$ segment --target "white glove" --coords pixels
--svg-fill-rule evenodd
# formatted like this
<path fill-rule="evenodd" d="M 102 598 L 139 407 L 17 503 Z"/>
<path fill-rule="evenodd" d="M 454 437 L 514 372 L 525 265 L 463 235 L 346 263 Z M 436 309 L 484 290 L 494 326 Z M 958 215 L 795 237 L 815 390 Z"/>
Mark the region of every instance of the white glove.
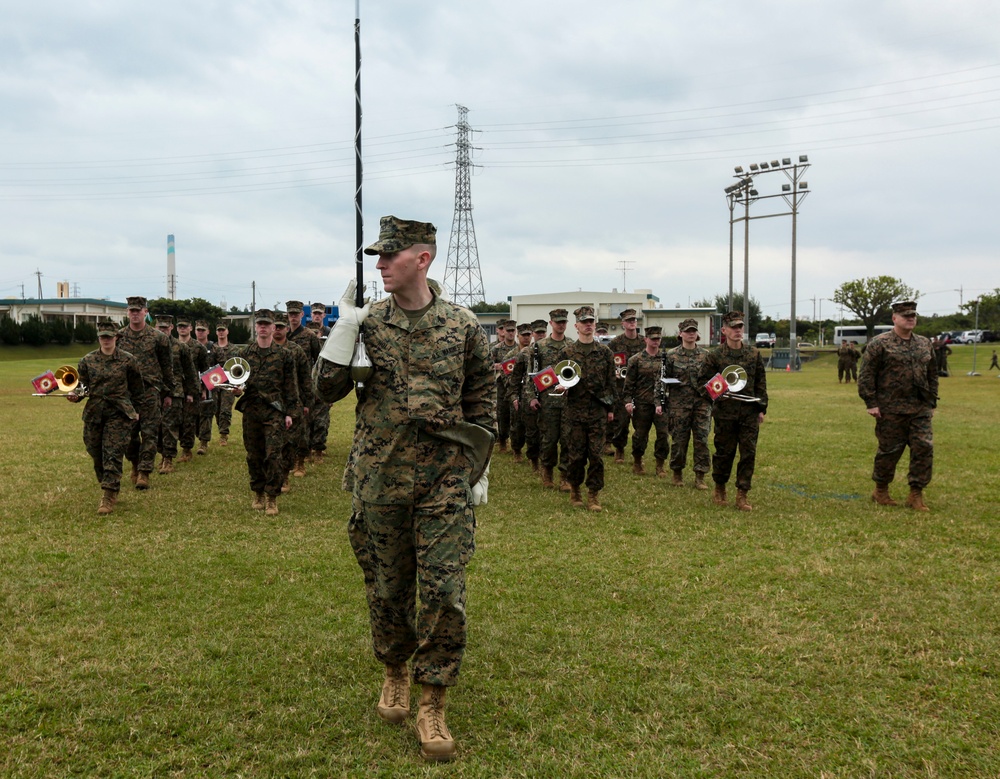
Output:
<path fill-rule="evenodd" d="M 356 279 L 351 279 L 340 301 L 338 319 L 328 336 L 320 354 L 321 358 L 338 365 L 347 366 L 351 364 L 360 327 L 369 312 L 371 303 L 368 299 L 360 309 L 355 305 Z"/>
<path fill-rule="evenodd" d="M 472 501 L 474 506 L 484 505 L 488 503 L 488 494 L 490 463 L 488 462 L 480 479 L 476 484 L 472 486 Z"/>

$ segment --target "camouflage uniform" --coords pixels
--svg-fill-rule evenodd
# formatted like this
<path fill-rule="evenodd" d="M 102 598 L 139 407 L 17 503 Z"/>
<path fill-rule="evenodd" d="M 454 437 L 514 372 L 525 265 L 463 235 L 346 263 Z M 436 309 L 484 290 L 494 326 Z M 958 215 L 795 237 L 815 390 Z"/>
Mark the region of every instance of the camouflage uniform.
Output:
<path fill-rule="evenodd" d="M 140 473 L 151 473 L 154 468 L 157 440 L 160 428 L 162 398 L 169 397 L 173 386 L 173 359 L 169 336 L 146 324 L 141 331 L 134 331 L 127 325 L 117 332 L 117 345 L 120 350 L 130 352 L 137 360 L 145 388 L 140 398 L 132 397 L 133 404 L 139 415 L 139 424 L 133 427 L 131 440 L 126 452 L 126 457 Z"/>
<path fill-rule="evenodd" d="M 664 357 L 662 353 L 652 356 L 644 350 L 631 357 L 628 361 L 622 397 L 623 404 L 633 403 L 632 419 L 633 431 L 632 442 L 632 454 L 634 458 L 642 458 L 647 448 L 650 430 L 655 427 L 656 437 L 654 448 L 654 458 L 664 462 L 669 456 L 670 449 L 669 434 L 669 408 L 664 385 L 661 379 Z M 656 406 L 661 406 L 661 414 L 656 413 Z"/>
<path fill-rule="evenodd" d="M 878 441 L 872 479 L 878 484 L 888 484 L 893 481 L 897 464 L 905 447 L 910 446 L 908 482 L 911 488 L 923 489 L 931 481 L 933 458 L 932 416 L 937 404 L 938 386 L 937 366 L 929 339 L 915 334 L 908 339 L 901 338 L 893 331 L 879 335 L 869 342 L 857 385 L 859 394 L 868 408 L 879 408 L 882 419 L 876 419 L 875 433 Z"/>
<path fill-rule="evenodd" d="M 515 386 L 512 375 L 508 373 L 504 386 L 505 395 L 497 400 L 508 406 L 510 417 L 510 442 L 512 451 L 516 454 L 521 452 L 527 445 L 527 455 L 530 460 L 537 460 L 539 453 L 539 443 L 537 423 L 537 413 L 528 407 L 530 399 L 526 394 L 524 383 Z M 501 357 L 501 363 L 512 359 L 516 362 L 522 350 L 519 346 L 515 345 Z M 530 439 L 528 430 L 529 420 L 532 428 Z M 513 403 L 518 400 L 518 408 L 514 410 Z"/>
<path fill-rule="evenodd" d="M 296 377 L 299 394 L 300 408 L 312 408 L 313 397 L 311 372 L 314 364 L 299 344 L 287 340 L 281 346 L 291 352 L 294 357 Z M 283 451 L 284 474 L 285 478 L 295 465 L 296 456 L 301 456 L 302 446 L 302 441 L 307 440 L 308 430 L 308 421 L 301 413 L 297 416 L 293 415 L 292 427 L 286 431 L 286 441 Z"/>
<path fill-rule="evenodd" d="M 98 349 L 87 354 L 78 362 L 79 383 L 87 387 L 88 393 L 82 416 L 84 423 L 83 438 L 87 452 L 92 459 L 96 477 L 102 488 L 116 492 L 120 490 L 123 457 L 130 442 L 138 418 L 133 399 L 143 397 L 146 392 L 137 360 L 130 354 L 117 347 L 112 355 L 105 355 Z"/>
<path fill-rule="evenodd" d="M 563 476 L 567 476 L 566 464 L 560 457 L 560 447 L 563 446 L 565 398 L 560 395 L 552 395 L 547 392 L 538 392 L 532 383 L 528 390 L 535 390 L 535 398 L 539 400 L 538 421 L 540 436 L 540 461 L 543 468 L 552 469 L 558 467 Z M 531 351 L 537 349 L 538 361 L 542 369 L 554 366 L 565 358 L 564 352 L 571 342 L 568 338 L 556 341 L 550 336 L 528 347 Z M 517 366 L 515 366 L 515 374 L 512 379 L 517 380 Z M 520 367 L 527 368 L 527 361 Z"/>
<path fill-rule="evenodd" d="M 625 379 L 620 379 L 616 376 L 615 381 L 616 401 L 614 411 L 614 420 L 609 427 L 608 440 L 617 450 L 624 450 L 628 441 L 630 417 L 625 410 L 625 399 L 624 395 Z M 613 354 L 624 353 L 626 366 L 631 357 L 645 350 L 645 341 L 641 335 L 637 335 L 635 339 L 630 339 L 623 333 L 611 339 L 608 345 Z"/>
<path fill-rule="evenodd" d="M 213 392 L 209 392 L 200 378 L 200 374 L 215 365 L 211 360 L 211 347 L 206 347 L 194 338 L 187 342 L 198 376 L 198 390 L 193 396 L 193 403 L 189 406 L 185 405 L 185 413 L 182 419 L 181 444 L 184 449 L 192 448 L 195 438 L 202 442 L 209 442 L 212 437 L 212 423 L 216 401 Z"/>
<path fill-rule="evenodd" d="M 309 455 L 311 451 L 325 451 L 330 421 L 330 403 L 316 403 L 311 378 L 308 385 L 300 389 L 304 403 L 309 410 L 305 417 L 304 424 L 298 426 L 298 433 L 295 437 L 296 455 L 303 458 Z M 288 342 L 298 345 L 302 350 L 311 371 L 319 355 L 322 345 L 317 332 L 301 325 L 293 330 L 289 327 L 287 337 Z M 289 309 L 294 310 L 288 302 Z"/>
<path fill-rule="evenodd" d="M 740 365 L 747 371 L 747 384 L 743 393 L 759 398 L 759 402 L 747 402 L 721 397 L 715 401 L 712 413 L 715 427 L 714 441 L 715 451 L 712 461 L 713 481 L 718 485 L 725 485 L 729 480 L 738 448 L 740 456 L 736 471 L 736 485 L 739 490 L 750 491 L 754 469 L 759 426 L 758 414 L 766 412 L 768 403 L 765 365 L 759 350 L 755 347 L 744 344 L 740 349 L 733 349 L 724 343 L 709 351 L 706 366 L 709 378 L 730 365 Z"/>
<path fill-rule="evenodd" d="M 516 399 L 519 405 L 517 426 L 518 430 L 517 434 L 519 438 L 523 427 L 524 443 L 528 460 L 537 461 L 541 452 L 541 443 L 540 410 L 531 408 L 531 401 L 539 397 L 539 393 L 529 375 L 542 369 L 540 351 L 536 349 L 536 343 L 532 343 L 522 349 L 517 350 L 514 368 L 508 379 L 508 399 L 512 404 Z M 516 450 L 517 444 L 512 440 L 512 447 Z"/>
<path fill-rule="evenodd" d="M 466 642 L 465 567 L 473 555 L 475 518 L 471 500 L 470 462 L 461 445 L 436 437 L 435 432 L 453 429 L 457 423 L 471 422 L 495 432 L 494 380 L 486 335 L 471 311 L 436 296 L 418 321 L 412 322 L 392 296 L 372 304 L 364 323 L 365 345 L 375 371 L 359 392 L 354 439 L 342 485 L 354 495 L 348 535 L 364 576 L 376 658 L 386 665 L 400 665 L 413 658 L 413 677 L 417 683 L 450 686 L 456 683 Z M 347 396 L 354 389 L 350 368 L 321 359 L 314 371 L 318 395 L 333 403 Z"/>
<path fill-rule="evenodd" d="M 243 414 L 243 439 L 250 480 L 250 488 L 254 493 L 276 498 L 280 493 L 284 475 L 282 448 L 286 441 L 285 416 L 301 418 L 301 409 L 294 357 L 290 350 L 273 343 L 267 348 L 262 348 L 255 341 L 241 349 L 240 356 L 248 362 L 250 374 L 234 407 Z"/>
<path fill-rule="evenodd" d="M 220 435 L 223 439 L 229 436 L 231 427 L 233 407 L 235 398 L 231 391 L 214 391 L 215 403 L 214 414 Z M 217 342 L 213 347 L 210 362 L 214 365 L 224 366 L 228 359 L 237 355 L 240 347 L 230 343 L 225 346 L 220 346 Z"/>
<path fill-rule="evenodd" d="M 185 396 L 196 397 L 200 390 L 201 382 L 195 370 L 189 347 L 170 336 L 173 371 L 173 383 L 169 393 L 173 400 L 170 407 L 162 411 L 161 416 L 160 433 L 158 441 L 158 450 L 164 458 L 175 459 L 177 454 Z"/>
<path fill-rule="evenodd" d="M 686 349 L 681 345 L 666 351 L 666 377 L 679 379 L 680 384 L 670 384 L 669 422 L 672 439 L 672 449 L 669 467 L 674 472 L 683 471 L 687 460 L 688 444 L 693 439 L 693 469 L 696 474 L 706 474 L 711 466 L 708 442 L 711 424 L 712 404 L 704 395 L 704 385 L 716 371 L 709 371 L 708 360 L 709 352 L 701 347 Z"/>
<path fill-rule="evenodd" d="M 943 339 L 939 339 L 934 345 L 934 352 L 938 376 L 949 377 L 948 360 L 948 356 L 952 354 L 952 350 Z"/>
<path fill-rule="evenodd" d="M 508 375 L 501 371 L 496 374 L 496 396 L 498 435 L 497 443 L 501 446 L 505 445 L 510 436 L 511 420 L 511 405 L 506 399 L 508 391 Z M 489 358 L 492 364 L 504 362 L 507 354 L 515 347 L 500 340 L 490 347 Z"/>
<path fill-rule="evenodd" d="M 615 368 L 613 354 L 608 346 L 594 342 L 589 344 L 569 342 L 562 354 L 562 359 L 572 360 L 580 365 L 580 382 L 567 390 L 563 416 L 564 456 L 568 481 L 574 488 L 583 484 L 586 469 L 586 486 L 589 491 L 598 492 L 604 488 L 604 467 L 603 458 L 609 412 L 613 411 L 615 399 Z"/>
<path fill-rule="evenodd" d="M 857 364 L 860 354 L 854 345 L 848 341 L 844 341 L 838 349 L 838 382 L 842 381 L 846 378 L 849 383 L 852 378 L 857 382 Z"/>

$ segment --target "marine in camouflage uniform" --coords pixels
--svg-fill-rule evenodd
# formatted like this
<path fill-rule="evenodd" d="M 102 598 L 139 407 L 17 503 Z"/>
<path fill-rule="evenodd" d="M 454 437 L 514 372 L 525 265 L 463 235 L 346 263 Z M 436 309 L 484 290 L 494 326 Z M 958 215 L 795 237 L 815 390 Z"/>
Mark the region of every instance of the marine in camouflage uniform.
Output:
<path fill-rule="evenodd" d="M 510 442 L 515 464 L 523 461 L 523 450 L 528 444 L 528 457 L 536 471 L 538 466 L 538 447 L 537 416 L 536 412 L 531 412 L 534 431 L 533 441 L 529 442 L 527 428 L 527 413 L 530 398 L 524 397 L 524 377 L 521 385 L 515 385 L 510 371 L 504 384 L 505 395 L 498 399 L 498 404 L 506 404 L 510 410 Z M 501 357 L 501 364 L 513 360 L 515 365 L 520 353 L 531 344 L 532 328 L 531 323 L 523 323 L 517 326 L 517 339 L 515 345 Z"/>
<path fill-rule="evenodd" d="M 274 313 L 267 309 L 260 309 L 255 314 L 256 339 L 241 350 L 240 355 L 249 364 L 249 379 L 235 393 L 239 396 L 234 408 L 243 414 L 243 438 L 250 481 L 250 489 L 255 494 L 251 506 L 255 509 L 264 509 L 269 516 L 278 514 L 277 501 L 284 477 L 282 450 L 294 418 L 301 417 L 301 407 L 294 356 L 290 350 L 273 343 Z"/>
<path fill-rule="evenodd" d="M 540 352 L 536 347 L 537 343 L 546 337 L 548 325 L 545 320 L 536 320 L 531 323 L 532 333 L 532 342 L 518 351 L 514 367 L 508 381 L 509 398 L 524 428 L 524 435 L 526 454 L 534 472 L 540 472 L 541 437 L 541 431 L 539 419 L 539 393 L 529 375 L 543 369 Z"/>
<path fill-rule="evenodd" d="M 199 375 L 210 367 L 208 351 L 192 337 L 192 325 L 190 317 L 186 315 L 178 315 L 176 319 L 177 339 L 188 351 L 198 379 L 196 392 L 185 400 L 180 418 L 180 430 L 179 441 L 182 453 L 177 462 L 188 462 L 192 460 L 194 447 L 199 432 L 200 404 L 207 393 Z"/>
<path fill-rule="evenodd" d="M 170 389 L 171 406 L 162 410 L 157 449 L 161 456 L 160 474 L 168 474 L 174 472 L 174 461 L 177 455 L 182 412 L 186 399 L 193 399 L 198 391 L 199 380 L 192 361 L 189 348 L 171 336 L 173 325 L 173 317 L 169 315 L 156 315 L 157 328 L 170 338 L 173 372 L 173 383 Z"/>
<path fill-rule="evenodd" d="M 130 353 L 136 358 L 146 389 L 140 398 L 131 398 L 139 417 L 139 424 L 133 427 L 131 440 L 126 451 L 126 457 L 132 465 L 132 479 L 137 489 L 148 489 L 150 485 L 149 477 L 155 464 L 156 448 L 160 427 L 161 409 L 168 409 L 173 404 L 170 394 L 173 383 L 173 360 L 169 338 L 145 322 L 148 311 L 146 298 L 141 296 L 127 297 L 129 324 L 119 330 L 117 343 L 119 348 Z"/>
<path fill-rule="evenodd" d="M 98 510 L 99 514 L 111 514 L 120 490 L 123 458 L 138 418 L 132 399 L 142 397 L 146 391 L 136 358 L 115 345 L 116 327 L 111 321 L 102 321 L 97 326 L 101 347 L 85 355 L 78 363 L 79 383 L 87 389 L 87 401 L 83 413 L 83 438 L 87 452 L 91 456 L 96 477 L 103 491 Z M 78 402 L 81 398 L 73 392 L 66 396 L 70 402 Z"/>
<path fill-rule="evenodd" d="M 709 351 L 706 370 L 711 377 L 732 365 L 742 366 L 747 371 L 747 383 L 742 393 L 759 399 L 755 402 L 745 402 L 723 396 L 715 400 L 712 414 L 715 427 L 714 441 L 715 451 L 712 461 L 712 477 L 716 486 L 713 499 L 717 505 L 727 505 L 726 486 L 731 474 L 738 448 L 740 457 L 736 470 L 737 508 L 746 511 L 753 510 L 747 496 L 752 486 L 759 427 L 763 422 L 768 403 L 765 365 L 759 349 L 743 342 L 743 312 L 732 311 L 723 316 L 723 333 L 727 340 L 721 345 Z"/>
<path fill-rule="evenodd" d="M 451 759 L 456 747 L 444 723 L 445 688 L 456 684 L 467 639 L 465 569 L 474 552 L 474 502 L 481 483 L 471 484 L 474 466 L 466 448 L 452 437 L 471 429 L 495 433 L 495 387 L 487 337 L 472 311 L 443 299 L 428 283 L 427 270 L 436 253 L 435 228 L 430 224 L 382 217 L 379 241 L 364 251 L 376 255 L 387 298 L 361 308 L 355 307 L 353 282 L 341 302 L 340 314 L 313 373 L 319 397 L 334 403 L 350 394 L 355 387 L 349 365 L 355 334 L 363 318 L 365 345 L 374 370 L 358 390 L 355 433 L 342 485 L 353 494 L 353 513 L 349 523 L 349 538 L 364 576 L 375 655 L 385 666 L 386 678 L 377 712 L 387 721 L 401 722 L 409 713 L 409 660 L 414 680 L 424 686 L 416 725 L 425 758 Z"/>
<path fill-rule="evenodd" d="M 872 477 L 877 486 L 871 498 L 881 505 L 895 505 L 895 501 L 889 496 L 888 485 L 893 481 L 897 464 L 905 447 L 910 447 L 908 479 L 910 490 L 907 505 L 917 510 L 928 511 L 923 499 L 923 490 L 931 480 L 933 459 L 932 417 L 938 398 L 938 372 L 930 340 L 913 332 L 916 323 L 916 302 L 902 301 L 893 304 L 893 330 L 875 337 L 869 342 L 857 386 L 869 414 L 876 419 L 875 432 L 878 442 Z"/>
<path fill-rule="evenodd" d="M 852 379 L 857 380 L 857 363 L 861 355 L 851 341 L 844 340 L 837 351 L 838 357 L 838 384 L 846 379 L 849 384 Z"/>
<path fill-rule="evenodd" d="M 199 378 L 201 402 L 197 406 L 197 436 L 200 442 L 196 454 L 205 455 L 212 437 L 213 422 L 215 414 L 217 392 L 209 390 Z M 196 320 L 194 329 L 196 337 L 194 343 L 198 345 L 194 348 L 204 350 L 204 370 L 208 370 L 216 364 L 213 359 L 214 344 L 208 340 L 209 327 L 207 322 L 203 320 Z"/>
<path fill-rule="evenodd" d="M 305 409 L 310 408 L 313 402 L 312 379 L 311 375 L 314 362 L 310 360 L 300 345 L 287 339 L 287 334 L 289 325 L 287 313 L 275 311 L 275 328 L 274 343 L 291 351 L 294 357 L 296 369 L 296 375 L 301 407 Z M 283 451 L 284 476 L 282 484 L 282 493 L 289 490 L 289 475 L 295 466 L 300 455 L 301 441 L 307 434 L 308 421 L 300 417 L 293 417 L 292 427 L 288 430 Z"/>
<path fill-rule="evenodd" d="M 562 358 L 578 363 L 580 381 L 565 391 L 565 404 L 563 410 L 564 454 L 571 491 L 571 505 L 582 506 L 581 485 L 586 483 L 588 492 L 587 507 L 593 511 L 601 511 L 598 494 L 604 487 L 604 467 L 603 458 L 608 424 L 612 421 L 615 398 L 615 369 L 613 353 L 608 347 L 593 340 L 596 318 L 593 307 L 581 306 L 574 311 L 578 340 L 569 343 L 563 352 Z"/>
<path fill-rule="evenodd" d="M 314 392 L 313 405 L 310 409 L 311 422 L 309 447 L 311 462 L 320 463 L 324 461 L 329 433 L 331 404 L 325 402 L 319 399 Z M 315 334 L 320 347 L 331 329 L 322 323 L 326 313 L 326 307 L 324 303 L 314 301 L 311 305 L 311 319 L 304 327 Z"/>
<path fill-rule="evenodd" d="M 306 474 L 306 458 L 310 456 L 313 438 L 319 440 L 321 431 L 317 429 L 317 423 L 313 413 L 314 407 L 314 394 L 311 382 L 306 388 L 299 388 L 303 398 L 308 400 L 303 410 L 305 424 L 293 427 L 292 436 L 295 447 L 295 458 L 293 475 L 302 477 Z M 301 301 L 290 300 L 285 302 L 288 319 L 287 341 L 296 344 L 303 350 L 311 369 L 319 355 L 321 347 L 320 339 L 316 333 L 302 325 L 304 305 Z M 322 430 L 322 451 L 325 451 L 326 431 Z M 327 410 L 326 425 L 329 426 L 329 415 Z"/>
<path fill-rule="evenodd" d="M 501 452 L 506 451 L 508 440 L 510 436 L 511 418 L 511 406 L 506 400 L 508 389 L 508 375 L 502 370 L 501 365 L 507 354 L 515 345 L 516 322 L 511 319 L 501 319 L 496 323 L 499 340 L 490 346 L 490 358 L 496 379 L 496 398 L 498 433 L 497 448 Z"/>
<path fill-rule="evenodd" d="M 543 487 L 554 488 L 554 473 L 557 466 L 560 472 L 560 490 L 569 491 L 567 468 L 560 454 L 563 444 L 564 396 L 547 391 L 539 391 L 535 387 L 535 396 L 528 405 L 538 413 L 538 424 L 540 435 L 540 459 Z M 530 347 L 533 353 L 531 359 L 532 363 L 537 362 L 543 370 L 548 367 L 554 367 L 564 359 L 563 353 L 570 342 L 565 333 L 569 315 L 567 310 L 559 308 L 549 312 L 552 334 L 538 341 Z M 514 379 L 518 378 L 516 365 Z M 522 367 L 528 368 L 526 363 Z"/>
<path fill-rule="evenodd" d="M 227 446 L 232 422 L 232 414 L 235 397 L 231 391 L 217 391 L 213 393 L 215 397 L 215 408 L 214 413 L 220 436 L 219 444 L 223 447 Z M 214 365 L 224 366 L 228 360 L 238 354 L 239 348 L 228 341 L 229 331 L 227 323 L 221 322 L 216 325 L 217 340 L 213 347 L 210 362 Z"/>
<path fill-rule="evenodd" d="M 669 429 L 669 407 L 666 386 L 661 380 L 664 375 L 664 356 L 660 351 L 662 328 L 658 326 L 650 326 L 644 331 L 645 349 L 629 359 L 626 368 L 626 378 L 623 393 L 626 411 L 632 418 L 633 431 L 632 442 L 633 470 L 637 475 L 644 475 L 645 471 L 642 460 L 648 445 L 650 430 L 655 428 L 656 436 L 654 448 L 655 472 L 658 477 L 666 476 L 664 465 L 670 454 Z"/>
<path fill-rule="evenodd" d="M 679 326 L 681 344 L 666 351 L 665 377 L 678 379 L 679 383 L 670 385 L 669 421 L 672 439 L 672 447 L 669 467 L 673 473 L 673 486 L 683 486 L 683 471 L 686 465 L 689 442 L 693 442 L 693 465 L 696 489 L 708 490 L 704 475 L 711 469 L 711 460 L 708 442 L 711 425 L 712 403 L 705 397 L 704 386 L 714 373 L 709 371 L 707 350 L 697 345 L 699 339 L 698 324 L 695 319 L 685 319 Z"/>
<path fill-rule="evenodd" d="M 616 373 L 615 384 L 616 393 L 615 418 L 608 430 L 609 442 L 615 450 L 615 463 L 624 462 L 624 451 L 627 444 L 631 418 L 625 409 L 625 400 L 624 393 L 625 379 L 619 369 Z M 630 308 L 622 311 L 620 315 L 624 332 L 613 338 L 608 345 L 614 355 L 623 355 L 623 362 L 621 366 L 627 368 L 628 359 L 644 350 L 645 344 L 643 337 L 638 332 L 638 318 L 636 310 Z"/>

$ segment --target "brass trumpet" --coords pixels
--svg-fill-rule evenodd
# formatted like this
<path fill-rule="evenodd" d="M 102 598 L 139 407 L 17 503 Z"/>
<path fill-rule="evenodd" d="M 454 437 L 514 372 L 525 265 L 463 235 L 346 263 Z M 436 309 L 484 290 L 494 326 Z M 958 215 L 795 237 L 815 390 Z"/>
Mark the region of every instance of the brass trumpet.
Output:
<path fill-rule="evenodd" d="M 64 397 L 71 394 L 81 397 L 89 394 L 86 385 L 81 384 L 78 369 L 71 365 L 62 365 L 53 372 L 47 372 L 35 377 L 32 381 L 33 385 L 37 391 L 32 396 L 45 397 Z"/>

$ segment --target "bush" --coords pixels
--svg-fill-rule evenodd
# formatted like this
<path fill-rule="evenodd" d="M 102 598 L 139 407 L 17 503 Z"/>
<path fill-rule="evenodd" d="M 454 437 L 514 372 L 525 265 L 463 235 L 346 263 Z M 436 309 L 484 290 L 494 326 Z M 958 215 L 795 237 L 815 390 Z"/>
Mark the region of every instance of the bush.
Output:
<path fill-rule="evenodd" d="M 38 315 L 32 314 L 27 319 L 20 327 L 21 335 L 21 339 L 24 344 L 31 346 L 40 346 L 45 345 L 48 341 L 48 331 L 46 325 Z"/>
<path fill-rule="evenodd" d="M 20 344 L 20 328 L 18 324 L 7 315 L 0 322 L 0 340 L 3 344 L 14 346 Z"/>
<path fill-rule="evenodd" d="M 64 346 L 73 343 L 73 328 L 71 324 L 64 319 L 55 319 L 46 323 L 46 328 L 48 341 Z"/>
<path fill-rule="evenodd" d="M 81 322 L 76 326 L 75 333 L 75 339 L 78 343 L 89 344 L 95 343 L 97 339 L 97 332 L 95 326 L 87 322 Z"/>

